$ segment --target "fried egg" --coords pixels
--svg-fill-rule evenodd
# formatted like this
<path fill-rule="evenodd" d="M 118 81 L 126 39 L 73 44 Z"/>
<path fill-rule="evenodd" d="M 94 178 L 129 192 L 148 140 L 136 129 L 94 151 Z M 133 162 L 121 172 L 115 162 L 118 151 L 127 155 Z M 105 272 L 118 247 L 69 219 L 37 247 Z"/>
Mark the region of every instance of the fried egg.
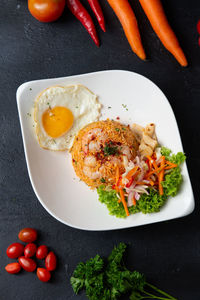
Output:
<path fill-rule="evenodd" d="M 70 149 L 73 143 L 74 137 L 76 136 L 80 129 L 92 122 L 96 121 L 100 118 L 101 105 L 98 100 L 96 95 L 92 93 L 89 89 L 82 85 L 71 85 L 69 86 L 52 86 L 41 92 L 36 99 L 34 109 L 34 117 L 36 124 L 36 133 L 40 146 L 45 149 L 61 151 Z"/>

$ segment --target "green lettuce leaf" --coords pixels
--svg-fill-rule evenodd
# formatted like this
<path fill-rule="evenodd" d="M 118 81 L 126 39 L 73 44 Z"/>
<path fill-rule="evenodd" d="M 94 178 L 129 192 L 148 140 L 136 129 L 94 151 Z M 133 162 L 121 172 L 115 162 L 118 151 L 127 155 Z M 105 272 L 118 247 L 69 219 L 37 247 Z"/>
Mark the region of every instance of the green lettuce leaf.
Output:
<path fill-rule="evenodd" d="M 126 214 L 122 203 L 118 203 L 119 197 L 118 199 L 117 194 L 115 190 L 106 190 L 104 185 L 102 185 L 97 188 L 97 192 L 99 197 L 99 201 L 107 206 L 107 207 L 109 211 L 110 215 L 113 215 L 119 218 L 126 218 Z M 138 207 L 137 206 L 133 206 L 129 208 L 128 207 L 130 215 L 131 214 L 136 213 L 140 211 Z"/>
<path fill-rule="evenodd" d="M 165 156 L 166 160 L 167 160 L 171 162 L 179 165 L 185 161 L 186 157 L 184 153 L 180 152 L 179 152 L 176 154 L 172 154 L 171 150 L 165 147 L 162 147 L 161 150 L 161 155 Z"/>
<path fill-rule="evenodd" d="M 173 170 L 168 174 L 165 176 L 165 180 L 162 183 L 162 187 L 163 185 L 164 192 L 166 196 L 172 196 L 172 197 L 176 196 L 178 192 L 180 187 L 183 180 L 183 178 L 181 172 L 180 167 L 176 167 L 178 168 L 171 169 Z"/>
<path fill-rule="evenodd" d="M 158 191 L 156 191 L 151 188 L 149 188 L 149 195 L 145 194 L 142 194 L 139 200 L 138 202 L 137 200 L 137 205 L 140 211 L 145 214 L 159 212 L 161 208 L 165 203 L 167 199 L 167 198 L 165 194 L 161 196 Z"/>

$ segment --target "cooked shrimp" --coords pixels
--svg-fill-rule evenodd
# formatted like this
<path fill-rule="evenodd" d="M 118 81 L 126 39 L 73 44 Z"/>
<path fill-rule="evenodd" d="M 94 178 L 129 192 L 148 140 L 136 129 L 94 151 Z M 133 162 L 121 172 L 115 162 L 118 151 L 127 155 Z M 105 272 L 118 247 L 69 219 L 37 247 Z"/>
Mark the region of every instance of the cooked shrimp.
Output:
<path fill-rule="evenodd" d="M 92 152 L 96 152 L 100 151 L 101 147 L 100 149 L 100 145 L 98 141 L 94 140 L 92 140 L 89 144 L 89 151 Z"/>
<path fill-rule="evenodd" d="M 121 165 L 122 164 L 122 160 L 121 160 L 119 156 L 119 158 L 115 156 L 110 156 L 109 161 L 115 165 Z"/>
<path fill-rule="evenodd" d="M 102 177 L 102 174 L 98 171 L 94 171 L 93 168 L 90 167 L 85 165 L 83 168 L 83 172 L 85 175 L 86 176 L 93 180 L 94 180 L 98 179 Z"/>
<path fill-rule="evenodd" d="M 120 147 L 120 152 L 128 158 L 128 160 L 130 160 L 132 156 L 132 154 L 130 148 L 126 145 L 124 145 Z"/>
<path fill-rule="evenodd" d="M 90 167 L 95 167 L 97 160 L 96 162 L 96 157 L 92 155 L 88 155 L 90 156 L 86 156 L 84 160 L 84 165 Z"/>
<path fill-rule="evenodd" d="M 99 128 L 94 128 L 96 129 L 92 129 L 87 133 L 83 136 L 82 141 L 82 148 L 85 154 L 86 154 L 90 151 L 92 152 L 96 152 L 101 150 L 101 145 L 104 145 L 107 139 L 107 135 L 103 132 L 103 130 Z"/>

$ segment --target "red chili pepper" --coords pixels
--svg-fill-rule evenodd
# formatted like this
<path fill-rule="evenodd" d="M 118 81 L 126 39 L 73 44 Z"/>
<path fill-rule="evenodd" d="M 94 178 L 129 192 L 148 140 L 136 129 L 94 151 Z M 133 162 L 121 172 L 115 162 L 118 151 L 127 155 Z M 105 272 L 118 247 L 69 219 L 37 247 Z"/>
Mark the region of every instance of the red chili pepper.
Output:
<path fill-rule="evenodd" d="M 132 185 L 134 178 L 132 177 L 126 185 L 127 189 L 128 188 Z"/>
<path fill-rule="evenodd" d="M 157 159 L 157 156 L 155 152 L 154 152 L 151 157 L 154 161 L 155 160 Z"/>
<path fill-rule="evenodd" d="M 197 25 L 197 31 L 200 36 L 200 20 L 198 20 Z"/>
<path fill-rule="evenodd" d="M 87 11 L 84 7 L 79 0 L 67 0 L 67 3 L 68 7 L 72 13 L 82 24 L 86 29 L 97 46 L 99 47 L 100 44 L 99 41 L 95 27 L 91 17 Z"/>
<path fill-rule="evenodd" d="M 103 13 L 100 5 L 98 0 L 88 0 L 89 3 L 91 8 L 93 11 L 98 21 L 101 28 L 105 33 L 106 31 L 105 26 L 105 22 Z"/>

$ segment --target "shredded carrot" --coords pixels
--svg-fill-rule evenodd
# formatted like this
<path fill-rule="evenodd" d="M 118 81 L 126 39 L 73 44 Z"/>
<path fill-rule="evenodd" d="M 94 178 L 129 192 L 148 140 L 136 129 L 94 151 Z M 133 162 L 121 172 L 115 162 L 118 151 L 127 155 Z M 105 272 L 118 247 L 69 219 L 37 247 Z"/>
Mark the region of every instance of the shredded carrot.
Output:
<path fill-rule="evenodd" d="M 122 177 L 119 177 L 118 181 L 116 186 L 118 187 L 122 185 Z"/>
<path fill-rule="evenodd" d="M 165 170 L 171 169 L 177 167 L 177 165 L 172 166 L 171 164 L 171 166 L 167 166 L 166 165 Z"/>
<path fill-rule="evenodd" d="M 171 169 L 177 167 L 177 164 L 165 160 L 165 156 L 161 156 L 161 157 L 158 162 L 155 161 L 153 157 L 157 157 L 155 153 L 153 153 L 152 157 L 148 156 L 147 156 L 149 168 L 149 172 L 147 173 L 146 174 L 144 178 L 149 181 L 149 183 L 143 182 L 145 181 L 140 181 L 136 182 L 136 185 L 145 185 L 145 184 L 153 186 L 158 186 L 160 196 L 161 195 L 163 195 L 163 189 L 162 182 L 164 179 L 164 174 L 165 170 Z M 120 197 L 122 197 L 118 200 L 118 204 L 122 202 L 127 216 L 129 215 L 129 213 L 125 199 L 124 194 L 122 187 L 123 186 L 122 182 L 122 178 L 119 173 L 119 168 L 117 165 L 116 172 L 116 179 L 115 190 L 120 193 Z M 135 179 L 140 172 L 139 166 L 135 166 L 134 168 L 129 171 L 125 178 L 129 180 L 129 182 L 135 180 Z M 136 205 L 136 200 L 134 196 L 133 197 L 132 201 L 134 206 Z M 151 175 L 154 175 L 152 174 L 156 175 L 155 179 L 152 180 Z"/>
<path fill-rule="evenodd" d="M 132 177 L 134 181 L 135 179 L 138 175 L 139 175 L 140 171 L 139 169 Z"/>
<path fill-rule="evenodd" d="M 133 200 L 133 205 L 136 206 L 136 200 L 134 196 L 133 197 L 132 202 Z"/>
<path fill-rule="evenodd" d="M 136 182 L 136 185 L 146 185 L 150 184 L 152 186 L 155 184 L 153 180 L 148 179 L 149 183 L 144 182 L 142 181 L 140 182 Z"/>
<path fill-rule="evenodd" d="M 166 161 L 166 164 L 170 166 L 177 167 L 177 164 L 170 162 L 171 161 Z"/>
<path fill-rule="evenodd" d="M 165 170 L 177 167 L 177 164 L 170 163 L 170 165 L 168 165 L 167 161 L 166 164 L 162 165 L 161 164 L 159 168 L 157 165 L 157 168 L 156 168 L 152 171 L 147 174 L 147 176 L 157 173 L 161 172 L 164 168 Z"/>
<path fill-rule="evenodd" d="M 150 181 L 150 185 L 153 186 L 155 185 L 155 182 L 152 180 L 148 180 Z"/>
<path fill-rule="evenodd" d="M 150 170 L 152 167 L 152 158 L 148 155 L 146 156 L 148 160 L 149 168 Z"/>
<path fill-rule="evenodd" d="M 159 169 L 158 168 L 157 163 L 156 165 L 156 161 L 152 161 L 154 162 L 152 163 L 155 170 Z"/>
<path fill-rule="evenodd" d="M 133 176 L 129 179 L 128 178 L 129 181 L 125 186 L 129 188 L 132 184 L 135 179 L 140 172 L 141 171 L 137 171 L 133 174 L 135 175 L 131 175 Z M 126 178 L 127 178 L 127 177 L 126 176 Z"/>
<path fill-rule="evenodd" d="M 174 165 L 175 164 L 171 162 L 166 160 L 165 163 L 170 165 Z"/>
<path fill-rule="evenodd" d="M 142 181 L 138 181 L 137 183 L 136 181 L 136 185 L 145 185 L 146 183 Z"/>
<path fill-rule="evenodd" d="M 156 183 L 151 179 L 151 175 L 155 174 L 158 178 L 159 191 L 162 196 L 163 194 L 163 190 L 161 182 L 163 181 L 164 177 L 164 171 L 170 169 L 177 167 L 177 164 L 175 164 L 169 161 L 166 161 L 164 156 L 162 156 L 161 159 L 161 163 L 159 163 L 157 164 L 155 160 L 151 164 L 149 163 L 149 166 L 151 166 L 148 173 L 146 173 L 145 178 L 146 179 L 150 181 L 151 186 L 156 185 Z M 153 153 L 152 157 L 148 156 L 147 157 L 149 162 L 150 162 L 150 159 L 153 159 L 154 153 Z"/>
<path fill-rule="evenodd" d="M 152 176 L 150 175 L 146 177 L 145 176 L 145 180 L 151 181 L 150 182 L 150 183 L 152 186 L 155 185 L 155 181 L 153 181 L 150 177 Z"/>
<path fill-rule="evenodd" d="M 129 216 L 129 213 L 127 205 L 125 199 L 124 195 L 123 190 L 122 188 L 119 189 L 121 200 L 123 205 L 127 216 Z"/>
<path fill-rule="evenodd" d="M 159 174 L 164 168 L 165 170 L 166 165 L 162 166 L 161 165 L 158 169 L 158 167 L 152 171 L 148 173 L 147 173 L 145 177 L 148 177 L 153 174 Z"/>
<path fill-rule="evenodd" d="M 138 169 L 138 166 L 136 166 L 131 170 L 130 170 L 126 176 L 126 178 L 130 180 L 131 177 L 135 174 Z"/>
<path fill-rule="evenodd" d="M 158 177 L 159 187 L 159 191 L 160 195 L 163 195 L 163 187 L 161 183 L 162 183 L 164 176 L 164 168 L 159 172 Z M 161 168 L 164 166 L 165 166 L 165 158 L 163 155 L 161 158 L 161 164 L 160 162 Z"/>

